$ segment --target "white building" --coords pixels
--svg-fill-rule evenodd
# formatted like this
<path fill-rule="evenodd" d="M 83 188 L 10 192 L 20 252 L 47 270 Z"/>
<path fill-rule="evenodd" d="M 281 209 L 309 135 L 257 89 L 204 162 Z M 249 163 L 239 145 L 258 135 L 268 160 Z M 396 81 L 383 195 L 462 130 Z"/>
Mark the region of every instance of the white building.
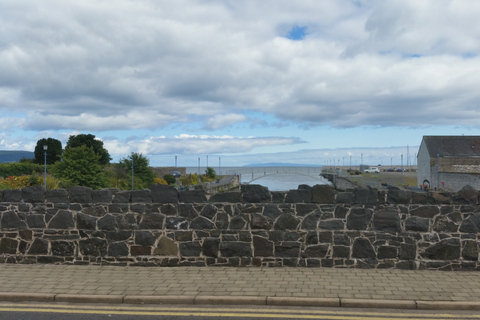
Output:
<path fill-rule="evenodd" d="M 453 191 L 457 191 L 466 185 L 470 185 L 476 189 L 480 189 L 480 136 L 424 136 L 421 143 L 417 157 L 417 179 L 418 185 L 423 185 L 433 189 L 438 188 Z"/>

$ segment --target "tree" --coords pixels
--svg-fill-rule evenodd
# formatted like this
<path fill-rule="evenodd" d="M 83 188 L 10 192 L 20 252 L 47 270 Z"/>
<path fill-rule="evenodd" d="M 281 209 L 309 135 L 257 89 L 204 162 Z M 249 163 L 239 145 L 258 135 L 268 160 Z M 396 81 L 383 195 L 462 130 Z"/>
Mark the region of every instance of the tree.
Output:
<path fill-rule="evenodd" d="M 44 164 L 45 161 L 43 145 L 47 145 L 48 147 L 46 154 L 46 160 L 47 164 L 52 164 L 59 160 L 62 154 L 62 143 L 58 140 L 51 138 L 37 140 L 36 146 L 34 150 L 35 163 Z"/>
<path fill-rule="evenodd" d="M 88 147 L 93 148 L 94 152 L 99 156 L 99 163 L 103 166 L 107 165 L 110 161 L 112 159 L 109 154 L 107 150 L 105 149 L 101 140 L 96 139 L 95 135 L 89 134 L 81 134 L 75 135 L 70 136 L 68 142 L 67 140 L 66 148 L 74 148 L 84 146 Z"/>
<path fill-rule="evenodd" d="M 120 160 L 119 164 L 123 169 L 131 174 L 132 166 L 132 160 L 133 162 L 133 176 L 141 181 L 141 187 L 146 188 L 150 187 L 154 182 L 155 175 L 153 171 L 149 166 L 149 160 L 141 154 L 136 153 L 132 153 L 129 157 L 124 159 Z"/>
<path fill-rule="evenodd" d="M 82 145 L 82 146 L 73 148 L 67 147 L 63 153 L 62 160 L 57 162 L 52 166 L 51 171 L 54 176 L 58 178 L 66 181 L 72 185 L 89 187 L 96 189 L 108 186 L 108 180 L 102 166 L 99 164 L 100 156 L 95 153 L 93 148 Z"/>
<path fill-rule="evenodd" d="M 205 174 L 211 178 L 211 179 L 215 179 L 216 177 L 216 171 L 211 167 L 207 167 L 206 172 L 205 170 Z"/>

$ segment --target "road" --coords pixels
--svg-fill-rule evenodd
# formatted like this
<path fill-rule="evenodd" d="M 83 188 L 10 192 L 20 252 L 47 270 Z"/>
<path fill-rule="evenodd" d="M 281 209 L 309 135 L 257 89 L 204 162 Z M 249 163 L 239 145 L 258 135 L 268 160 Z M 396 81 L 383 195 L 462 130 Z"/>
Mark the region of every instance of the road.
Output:
<path fill-rule="evenodd" d="M 450 319 L 480 319 L 480 311 L 446 311 L 396 310 L 331 308 L 283 307 L 269 307 L 265 306 L 255 307 L 250 306 L 234 307 L 194 306 L 124 305 L 98 305 L 68 304 L 0 303 L 0 320 L 58 320 L 62 319 L 81 320 L 102 320 L 106 319 L 125 320 L 135 319 L 146 320 L 165 320 L 170 319 L 174 320 L 187 319 L 195 320 L 220 319 L 236 320 L 245 319 L 296 319 L 375 320 L 395 319 L 399 320 L 410 319 L 434 320 Z"/>

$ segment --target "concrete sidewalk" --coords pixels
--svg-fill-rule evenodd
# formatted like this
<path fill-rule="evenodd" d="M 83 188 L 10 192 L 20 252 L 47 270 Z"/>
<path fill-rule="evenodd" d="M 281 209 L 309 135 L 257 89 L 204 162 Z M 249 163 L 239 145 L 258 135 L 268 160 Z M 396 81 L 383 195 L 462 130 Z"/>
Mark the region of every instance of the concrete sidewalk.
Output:
<path fill-rule="evenodd" d="M 162 268 L 158 267 L 129 267 L 54 265 L 8 265 L 0 265 L 0 301 L 40 301 L 113 303 L 216 304 L 232 305 L 237 304 L 346 307 L 355 307 L 480 310 L 480 272 L 471 272 L 411 271 L 386 269 L 378 270 L 318 268 L 277 268 L 189 267 Z"/>

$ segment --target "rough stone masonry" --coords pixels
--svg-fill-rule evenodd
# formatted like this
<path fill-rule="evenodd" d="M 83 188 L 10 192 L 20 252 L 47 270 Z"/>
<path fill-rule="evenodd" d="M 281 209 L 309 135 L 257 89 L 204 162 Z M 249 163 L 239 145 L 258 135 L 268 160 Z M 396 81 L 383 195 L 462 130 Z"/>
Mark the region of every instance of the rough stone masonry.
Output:
<path fill-rule="evenodd" d="M 304 186 L 285 192 L 270 192 L 267 188 L 257 185 L 244 185 L 240 192 L 226 192 L 213 195 L 208 199 L 203 191 L 190 191 L 178 192 L 174 187 L 155 184 L 149 190 L 123 191 L 116 189 L 93 190 L 84 186 L 45 191 L 42 186 L 13 190 L 4 190 L 0 195 L 0 263 L 76 264 L 155 266 L 278 266 L 466 270 L 479 270 L 479 235 L 480 225 L 479 192 L 468 186 L 454 194 L 439 192 L 414 193 L 396 188 L 384 191 L 368 188 L 352 189 L 339 193 L 328 185 Z"/>

